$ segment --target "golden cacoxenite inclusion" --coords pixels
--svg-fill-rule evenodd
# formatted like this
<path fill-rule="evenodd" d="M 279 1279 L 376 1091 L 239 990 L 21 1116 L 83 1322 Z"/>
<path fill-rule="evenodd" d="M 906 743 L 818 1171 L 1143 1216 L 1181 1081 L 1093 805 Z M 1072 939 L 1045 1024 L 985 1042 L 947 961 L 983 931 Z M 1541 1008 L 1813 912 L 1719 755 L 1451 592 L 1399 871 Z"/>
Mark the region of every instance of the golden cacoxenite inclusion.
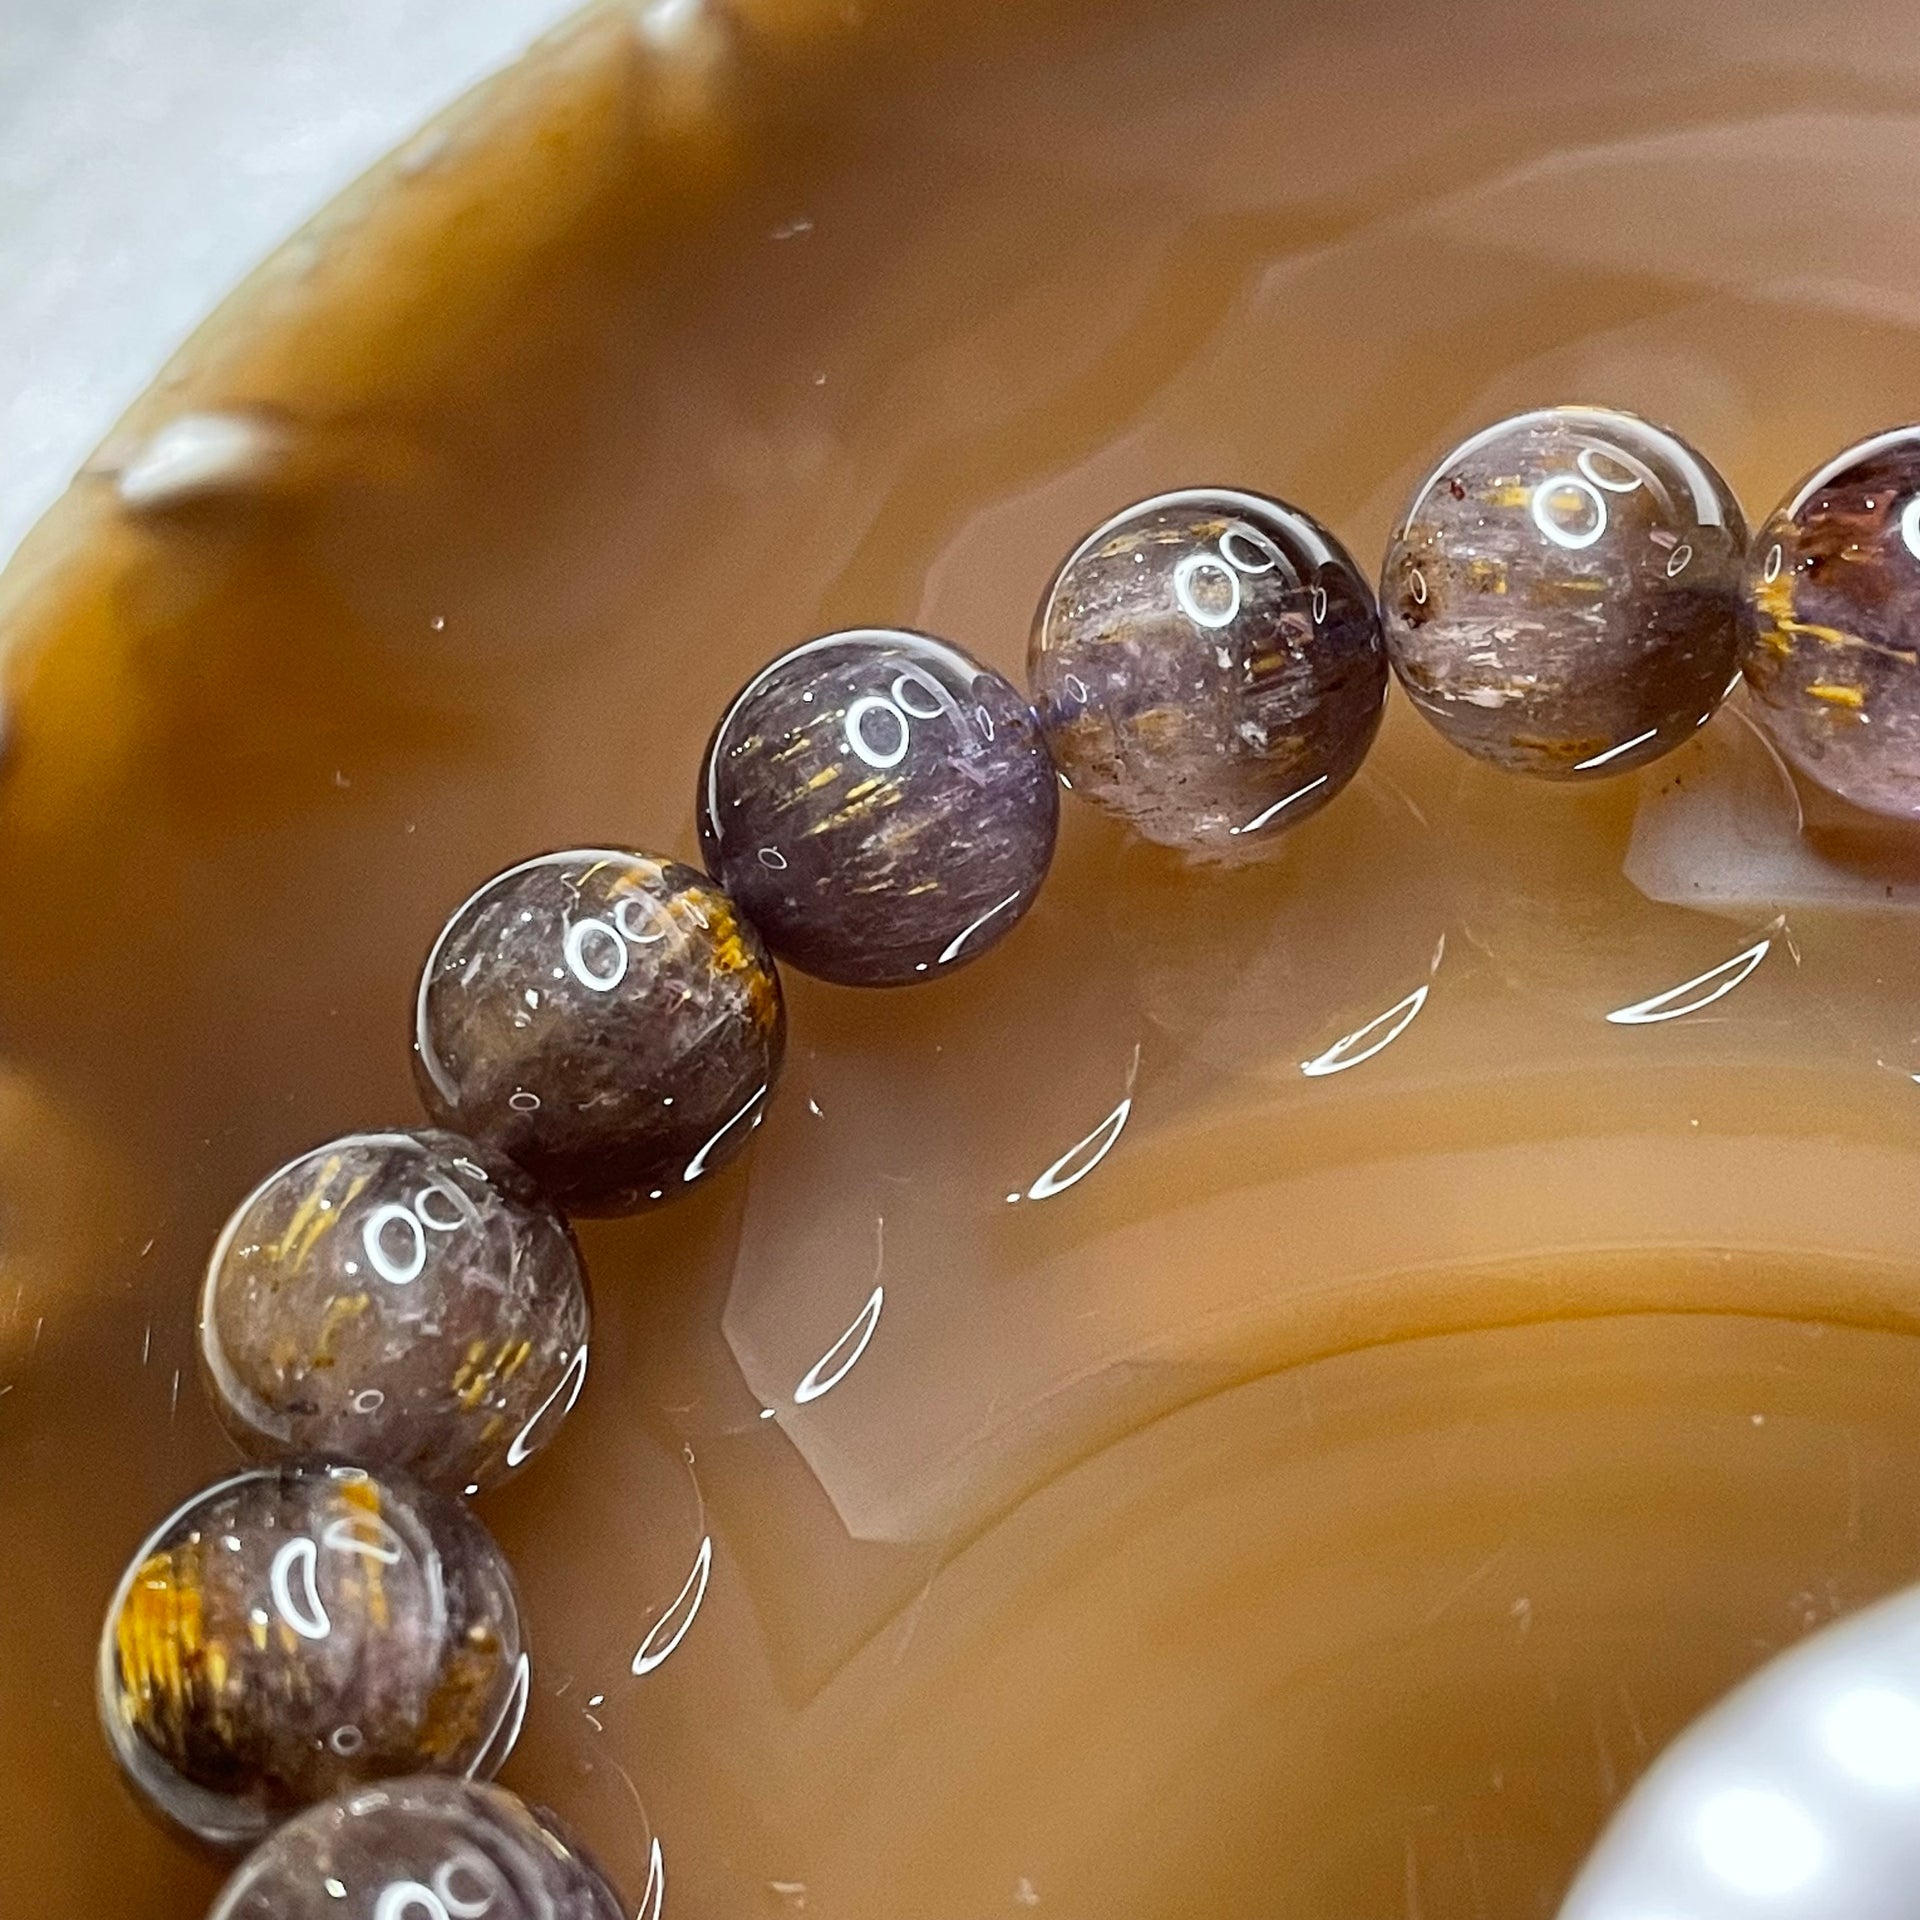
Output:
<path fill-rule="evenodd" d="M 485 884 L 451 917 L 430 955 L 418 988 L 414 1065 L 418 1090 L 435 1121 L 504 1154 L 530 1173 L 548 1200 L 569 1213 L 620 1215 L 673 1197 L 741 1152 L 758 1124 L 784 1058 L 785 1011 L 778 975 L 761 937 L 722 887 L 694 868 L 634 851 L 579 848 L 523 861 Z"/>
<path fill-rule="evenodd" d="M 1442 461 L 1417 494 L 1387 548 L 1379 597 L 1393 669 L 1418 709 L 1454 745 L 1501 768 L 1562 780 L 1613 775 L 1647 763 L 1680 744 L 1712 715 L 1735 682 L 1744 630 L 1741 578 L 1747 535 L 1738 502 L 1715 468 L 1678 436 L 1628 413 L 1556 406 L 1507 419 L 1471 437 Z"/>
<path fill-rule="evenodd" d="M 1816 783 L 1862 809 L 1895 817 L 1920 818 L 1920 426 L 1888 431 L 1847 449 L 1810 476 L 1768 519 L 1754 540 L 1747 582 L 1755 619 L 1743 667 L 1757 715 L 1783 753 Z"/>
<path fill-rule="evenodd" d="M 1387 688 L 1387 667 L 1373 591 L 1335 536 L 1300 509 L 1258 495 L 1211 487 L 1158 496 L 1125 509 L 1089 534 L 1062 563 L 1036 614 L 1028 656 L 1029 683 L 1061 773 L 1076 794 L 1120 817 L 1147 839 L 1218 860 L 1259 851 L 1330 801 L 1360 767 L 1379 726 Z"/>
<path fill-rule="evenodd" d="M 476 1493 L 515 1472 L 556 1433 L 585 1376 L 589 1317 L 586 1281 L 571 1231 L 522 1172 L 474 1142 L 435 1129 L 354 1134 L 313 1149 L 268 1176 L 238 1207 L 215 1245 L 201 1297 L 198 1331 L 203 1372 L 217 1414 L 243 1450 L 257 1459 L 326 1456 L 400 1468 L 447 1492 Z"/>
<path fill-rule="evenodd" d="M 115 1758 L 157 1811 L 190 1833 L 219 1845 L 246 1845 L 290 1811 L 360 1781 L 423 1771 L 491 1774 L 512 1742 L 527 1680 L 517 1594 L 506 1560 L 483 1526 L 459 1503 L 394 1476 L 341 1465 L 312 1464 L 251 1470 L 209 1489 L 165 1521 L 135 1557 L 108 1611 L 97 1676 L 100 1711 Z"/>
<path fill-rule="evenodd" d="M 1031 906 L 1052 861 L 1058 814 L 1056 770 L 1024 695 L 1001 675 L 948 642 L 903 630 L 860 629 L 824 636 L 781 655 L 753 678 L 724 711 L 706 750 L 697 797 L 700 836 L 708 863 L 781 959 L 821 978 L 854 985 L 902 985 L 937 977 L 982 955 L 1009 932 Z"/>

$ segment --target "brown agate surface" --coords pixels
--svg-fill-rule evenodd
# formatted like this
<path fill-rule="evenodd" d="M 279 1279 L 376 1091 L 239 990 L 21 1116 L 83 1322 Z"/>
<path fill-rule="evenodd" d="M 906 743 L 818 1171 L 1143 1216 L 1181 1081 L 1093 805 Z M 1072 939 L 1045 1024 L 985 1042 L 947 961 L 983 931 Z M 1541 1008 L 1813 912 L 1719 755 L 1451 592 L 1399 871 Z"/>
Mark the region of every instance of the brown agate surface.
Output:
<path fill-rule="evenodd" d="M 407 1053 L 418 967 L 466 887 L 548 848 L 641 846 L 691 862 L 700 751 L 729 698 L 784 647 L 871 622 L 939 633 L 1016 679 L 1034 605 L 1064 554 L 1119 503 L 1218 477 L 1303 504 L 1370 570 L 1434 457 L 1485 422 L 1572 398 L 1673 422 L 1761 510 L 1826 453 L 1920 410 L 1917 53 L 1905 11 L 1619 6 L 1539 16 L 1488 0 L 1306 11 L 1262 5 L 741 5 L 610 10 L 553 43 L 331 212 L 186 351 L 0 583 L 8 753 L 0 780 L 0 1694 L 0 1886 L 25 1910 L 100 1920 L 200 1920 L 220 1881 L 123 1793 L 91 1712 L 92 1652 L 110 1590 L 156 1521 L 236 1461 L 194 1378 L 193 1294 L 234 1199 L 316 1141 L 419 1121 Z M 855 994 L 790 975 L 788 1064 L 751 1149 L 670 1208 L 581 1228 L 597 1311 L 588 1388 L 538 1465 L 475 1503 L 519 1579 L 536 1679 L 506 1784 L 558 1812 L 637 1907 L 658 1837 L 674 1911 L 842 1920 L 1549 1914 L 1613 1803 L 1673 1731 L 1771 1652 L 1920 1567 L 1920 1182 L 1910 961 L 1920 870 L 1900 825 L 1846 809 L 1780 765 L 1737 701 L 1661 763 L 1586 787 L 1516 780 L 1453 750 L 1396 695 L 1362 771 L 1267 862 L 1205 875 L 1072 805 L 1033 911 L 979 962 L 909 994 Z M 255 452 L 188 497 L 121 499 L 115 475 L 170 422 L 218 416 Z"/>

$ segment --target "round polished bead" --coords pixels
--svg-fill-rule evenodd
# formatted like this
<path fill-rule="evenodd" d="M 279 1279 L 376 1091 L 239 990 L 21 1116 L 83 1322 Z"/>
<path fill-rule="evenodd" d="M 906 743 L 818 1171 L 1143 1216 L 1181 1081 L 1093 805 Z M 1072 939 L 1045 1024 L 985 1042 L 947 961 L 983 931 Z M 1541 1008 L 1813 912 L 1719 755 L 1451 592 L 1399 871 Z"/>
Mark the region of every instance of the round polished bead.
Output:
<path fill-rule="evenodd" d="M 764 945 L 725 892 L 696 869 L 639 853 L 578 849 L 532 859 L 488 881 L 452 917 L 427 960 L 416 1001 L 415 1072 L 422 1099 L 435 1120 L 510 1156 L 567 1212 L 619 1215 L 672 1197 L 735 1157 L 758 1125 L 783 1057 L 786 1020 L 778 977 Z"/>
<path fill-rule="evenodd" d="M 534 1810 L 500 1787 L 426 1775 L 358 1787 L 300 1813 L 262 1842 L 229 1879 L 207 1920 L 624 1920 L 628 1911 L 595 1864 L 544 1810 Z"/>
<path fill-rule="evenodd" d="M 589 1313 L 586 1284 L 571 1233 L 525 1175 L 456 1134 L 417 1131 L 353 1134 L 308 1152 L 267 1177 L 237 1209 L 216 1244 L 201 1295 L 198 1331 L 202 1365 L 216 1411 L 243 1450 L 257 1459 L 323 1455 L 407 1471 L 443 1490 L 472 1493 L 502 1480 L 551 1439 L 585 1378 Z"/>
<path fill-rule="evenodd" d="M 527 1674 L 515 1586 L 499 1547 L 461 1504 L 397 1478 L 335 1463 L 251 1470 L 202 1492 L 163 1523 L 137 1553 L 110 1605 L 98 1659 L 98 1700 L 107 1737 L 127 1776 L 165 1818 L 215 1845 L 246 1845 L 289 1812 L 358 1782 L 422 1771 L 491 1775 L 510 1749 L 526 1699 Z"/>
<path fill-rule="evenodd" d="M 1474 435 L 1445 459 L 1418 492 L 1387 550 L 1380 601 L 1394 669 L 1417 707 L 1457 747 L 1502 768 L 1556 779 L 1612 775 L 1649 762 L 1681 743 L 1714 712 L 1736 678 L 1743 623 L 1740 586 L 1746 532 L 1738 504 L 1718 472 L 1680 438 L 1630 414 L 1559 406 L 1514 417 Z"/>
<path fill-rule="evenodd" d="M 908 984 L 942 974 L 979 956 L 1008 933 L 1033 902 L 1051 861 L 1057 824 L 1056 776 L 1036 719 L 1021 693 L 1000 675 L 946 642 L 903 631 L 855 630 L 820 638 L 787 653 L 760 672 L 727 708 L 707 749 L 699 793 L 699 827 L 707 859 L 779 955 L 810 974 L 855 986 Z"/>
<path fill-rule="evenodd" d="M 1785 756 L 1818 785 L 1860 807 L 1884 815 L 1920 818 L 1920 430 L 1919 426 L 1888 431 L 1847 450 L 1809 477 L 1769 518 L 1752 544 L 1747 584 L 1755 616 L 1743 665 L 1758 717 Z"/>
<path fill-rule="evenodd" d="M 1146 839 L 1191 852 L 1227 858 L 1259 850 L 1332 799 L 1357 770 L 1378 728 L 1387 686 L 1387 664 L 1373 592 L 1339 542 L 1310 516 L 1281 502 L 1227 489 L 1199 489 L 1163 495 L 1128 508 L 1090 533 L 1064 562 L 1039 606 L 1029 652 L 1029 680 L 1055 761 L 1071 790 L 1125 820 Z"/>

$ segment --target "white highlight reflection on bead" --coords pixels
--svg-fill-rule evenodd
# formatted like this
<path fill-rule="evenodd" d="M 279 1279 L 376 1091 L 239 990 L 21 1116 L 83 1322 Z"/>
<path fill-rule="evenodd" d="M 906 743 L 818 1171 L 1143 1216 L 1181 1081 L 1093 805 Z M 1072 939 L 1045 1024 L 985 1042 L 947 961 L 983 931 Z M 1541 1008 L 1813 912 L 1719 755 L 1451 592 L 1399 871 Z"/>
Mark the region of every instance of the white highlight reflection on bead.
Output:
<path fill-rule="evenodd" d="M 344 1555 L 355 1555 L 385 1566 L 397 1565 L 406 1557 L 398 1537 L 388 1522 L 376 1513 L 357 1512 L 330 1520 L 322 1532 L 320 1545 L 327 1550 Z"/>
<path fill-rule="evenodd" d="M 456 1188 L 436 1182 L 430 1182 L 414 1196 L 413 1213 L 422 1226 L 443 1233 L 459 1231 L 464 1225 L 481 1231 L 481 1221 L 477 1209 L 471 1199 Z M 438 1217 L 428 1202 L 435 1197 L 444 1198 L 456 1209 L 451 1219 Z"/>
<path fill-rule="evenodd" d="M 425 1230 L 410 1208 L 396 1203 L 386 1203 L 376 1208 L 368 1217 L 362 1231 L 363 1249 L 381 1279 L 396 1286 L 409 1284 L 420 1276 L 426 1266 L 427 1250 Z M 398 1261 L 387 1250 L 385 1236 L 387 1227 L 399 1225 L 406 1235 L 409 1251 Z"/>
<path fill-rule="evenodd" d="M 1242 605 L 1238 573 L 1226 560 L 1209 551 L 1185 555 L 1173 570 L 1173 591 L 1181 610 L 1199 626 L 1215 630 L 1230 626 L 1238 614 Z M 1203 572 L 1225 581 L 1228 594 L 1223 605 L 1210 606 L 1199 598 L 1194 586 L 1195 576 Z"/>
<path fill-rule="evenodd" d="M 1570 550 L 1581 550 L 1595 545 L 1606 534 L 1609 518 L 1605 496 L 1592 481 L 1579 474 L 1561 473 L 1548 476 L 1535 488 L 1531 502 L 1531 515 L 1539 531 L 1557 545 Z M 1591 510 L 1591 526 L 1569 527 L 1553 512 L 1552 501 L 1568 494 L 1577 495 Z"/>
<path fill-rule="evenodd" d="M 1885 1686 L 1856 1687 L 1837 1699 L 1824 1717 L 1822 1732 L 1826 1750 L 1845 1771 L 1867 1785 L 1891 1791 L 1920 1790 L 1920 1704 L 1910 1695 Z"/>
<path fill-rule="evenodd" d="M 1731 1887 L 1754 1896 L 1778 1896 L 1792 1893 L 1807 1885 L 1821 1869 L 1827 1849 L 1820 1830 L 1797 1803 L 1777 1790 L 1738 1786 L 1717 1792 L 1701 1807 L 1693 1825 L 1694 1839 L 1709 1870 Z"/>
<path fill-rule="evenodd" d="M 752 1124 L 757 1128 L 762 1122 L 764 1105 L 769 1089 L 763 1085 L 749 1099 L 699 1150 L 688 1163 L 683 1174 L 683 1183 L 691 1183 L 701 1177 L 705 1171 L 709 1157 L 733 1128 L 750 1115 L 754 1116 Z"/>
<path fill-rule="evenodd" d="M 374 1920 L 412 1920 L 412 1916 L 424 1916 L 424 1920 L 451 1920 L 447 1907 L 432 1890 L 419 1882 L 410 1880 L 390 1883 L 380 1893 L 374 1908 Z"/>
<path fill-rule="evenodd" d="M 297 1635 L 308 1640 L 324 1640 L 331 1631 L 331 1621 L 317 1588 L 317 1545 L 311 1538 L 300 1536 L 286 1542 L 275 1554 L 269 1573 L 269 1585 L 274 1607 L 283 1622 Z M 298 1571 L 300 1591 L 297 1597 L 293 1590 L 295 1567 Z"/>
<path fill-rule="evenodd" d="M 564 939 L 564 957 L 568 969 L 576 979 L 593 991 L 610 992 L 621 984 L 628 970 L 629 960 L 626 946 L 613 926 L 605 920 L 590 917 L 570 924 Z M 609 957 L 604 966 L 591 965 L 586 943 L 597 935 L 604 950 Z"/>
<path fill-rule="evenodd" d="M 1592 756 L 1576 764 L 1572 770 L 1576 772 L 1596 769 L 1627 753 L 1656 736 L 1658 728 L 1649 728 L 1625 741 Z"/>
<path fill-rule="evenodd" d="M 957 957 L 968 940 L 984 925 L 1021 899 L 1021 890 L 1016 890 L 970 923 L 953 938 L 939 956 L 938 964 L 949 964 Z"/>
<path fill-rule="evenodd" d="M 569 1395 L 559 1417 L 563 1420 L 577 1402 L 584 1385 L 588 1363 L 588 1346 L 584 1341 L 568 1362 L 560 1378 L 509 1445 L 505 1460 L 509 1467 L 519 1467 L 535 1446 L 533 1437 L 544 1418 L 564 1391 Z"/>
<path fill-rule="evenodd" d="M 849 749 L 868 765 L 879 771 L 889 770 L 904 761 L 911 743 L 911 729 L 908 719 L 894 702 L 884 696 L 868 695 L 854 700 L 848 708 L 843 721 L 843 734 Z M 890 746 L 877 744 L 867 733 L 868 716 L 884 713 L 895 730 L 895 738 Z"/>
<path fill-rule="evenodd" d="M 1323 774 L 1307 784 L 1277 800 L 1245 823 L 1229 828 L 1229 834 L 1235 836 L 1255 832 L 1268 823 L 1285 809 L 1327 784 L 1332 776 Z"/>
<path fill-rule="evenodd" d="M 1903 541 L 1911 554 L 1920 559 L 1920 494 L 1907 502 L 1900 515 L 1900 530 Z"/>
<path fill-rule="evenodd" d="M 432 1885 L 454 1920 L 478 1920 L 494 1908 L 498 1895 L 497 1878 L 488 1863 L 471 1849 L 464 1849 L 439 1864 L 432 1873 Z M 463 1896 L 455 1886 L 456 1877 L 463 1873 L 475 1884 L 477 1892 Z"/>
<path fill-rule="evenodd" d="M 516 1745 L 528 1711 L 531 1691 L 531 1658 L 524 1650 L 518 1658 L 509 1692 L 490 1735 L 464 1771 L 464 1777 L 473 1780 L 489 1780 L 499 1770 Z"/>
<path fill-rule="evenodd" d="M 1598 463 L 1605 461 L 1624 469 L 1626 461 L 1617 453 L 1589 447 L 1582 449 L 1576 459 L 1576 465 L 1581 475 L 1608 492 L 1625 495 L 1638 490 L 1644 482 L 1628 469 L 1625 478 L 1611 477 L 1598 469 Z"/>

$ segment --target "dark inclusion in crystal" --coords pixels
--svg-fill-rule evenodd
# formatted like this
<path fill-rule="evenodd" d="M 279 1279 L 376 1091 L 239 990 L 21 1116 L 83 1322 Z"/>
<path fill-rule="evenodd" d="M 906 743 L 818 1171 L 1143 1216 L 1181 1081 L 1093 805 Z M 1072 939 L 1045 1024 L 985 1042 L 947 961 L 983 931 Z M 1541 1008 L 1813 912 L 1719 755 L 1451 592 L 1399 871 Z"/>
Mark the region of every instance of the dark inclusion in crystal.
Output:
<path fill-rule="evenodd" d="M 1198 489 L 1159 496 L 1130 507 L 1089 534 L 1063 564 L 1040 604 L 1029 649 L 1029 680 L 1055 759 L 1072 791 L 1124 819 L 1150 841 L 1229 859 L 1259 850 L 1327 803 L 1356 772 L 1378 728 L 1387 688 L 1387 665 L 1373 592 L 1337 539 L 1308 515 L 1279 501 L 1225 489 Z"/>
<path fill-rule="evenodd" d="M 1674 435 L 1630 414 L 1560 406 L 1518 416 L 1479 432 L 1451 454 L 1422 487 L 1388 547 L 1380 600 L 1392 663 L 1415 706 L 1457 747 L 1502 768 L 1558 779 L 1612 775 L 1651 761 L 1685 740 L 1714 713 L 1736 676 L 1743 628 L 1740 582 L 1746 536 L 1740 509 L 1726 483 L 1704 458 Z"/>
<path fill-rule="evenodd" d="M 461 1504 L 394 1477 L 331 1464 L 253 1470 L 212 1487 L 164 1522 L 137 1554 L 109 1608 L 96 1675 L 103 1726 L 126 1775 L 165 1818 L 214 1845 L 247 1845 L 287 1813 L 359 1782 L 426 1771 L 491 1775 L 513 1743 L 528 1686 L 517 1599 L 507 1563 L 489 1535 Z"/>
<path fill-rule="evenodd" d="M 268 1837 L 230 1878 L 207 1920 L 625 1920 L 629 1913 L 595 1862 L 542 1810 L 534 1810 L 500 1787 L 421 1775 L 358 1788 L 309 1809 Z"/>
<path fill-rule="evenodd" d="M 200 1302 L 201 1362 L 216 1410 L 241 1448 L 256 1458 L 324 1455 L 405 1470 L 446 1491 L 474 1493 L 506 1477 L 552 1437 L 580 1389 L 587 1359 L 588 1299 L 572 1234 L 523 1173 L 453 1133 L 421 1131 L 354 1134 L 314 1149 L 269 1176 L 234 1212 L 213 1253 Z"/>
<path fill-rule="evenodd" d="M 1920 818 L 1920 427 L 1902 427 L 1848 449 L 1811 476 L 1763 525 L 1752 546 L 1747 584 L 1755 619 L 1743 666 L 1758 716 L 1783 753 L 1819 785 L 1870 812 Z"/>
<path fill-rule="evenodd" d="M 974 959 L 1006 935 L 1032 904 L 1051 862 L 1057 823 L 1056 775 L 1037 722 L 1023 695 L 1002 676 L 946 642 L 905 631 L 869 629 L 833 634 L 798 647 L 763 669 L 729 705 L 707 749 L 699 796 L 699 823 L 705 856 L 778 955 L 810 974 L 850 985 L 896 985 L 925 980 Z"/>
<path fill-rule="evenodd" d="M 578 849 L 532 859 L 492 879 L 455 913 L 432 951 L 419 984 L 414 1071 L 424 1103 L 437 1121 L 504 1153 L 530 1172 L 548 1198 L 568 1212 L 617 1215 L 672 1197 L 737 1155 L 758 1125 L 784 1055 L 785 1017 L 778 975 L 759 936 L 722 888 L 691 867 L 634 852 Z"/>

